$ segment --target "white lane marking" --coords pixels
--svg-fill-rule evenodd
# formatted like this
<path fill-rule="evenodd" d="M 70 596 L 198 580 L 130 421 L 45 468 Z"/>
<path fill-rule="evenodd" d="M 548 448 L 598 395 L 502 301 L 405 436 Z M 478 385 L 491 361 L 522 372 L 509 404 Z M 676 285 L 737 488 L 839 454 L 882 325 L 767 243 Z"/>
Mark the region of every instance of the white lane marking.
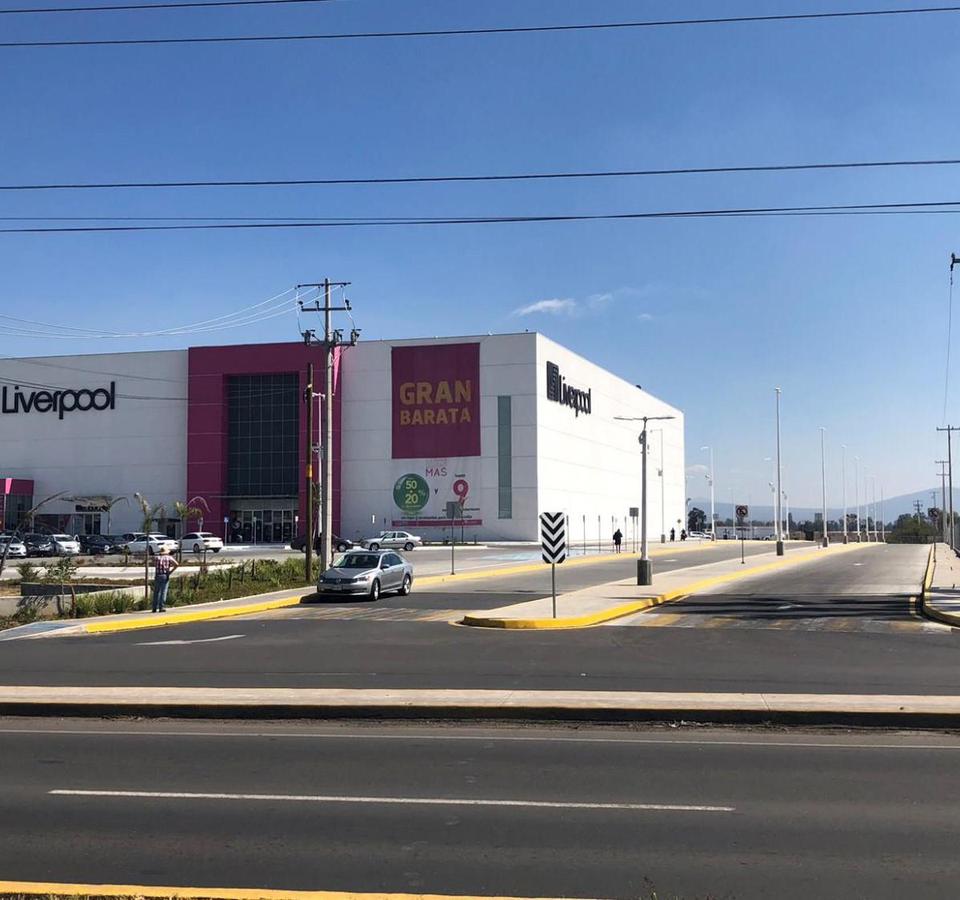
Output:
<path fill-rule="evenodd" d="M 150 730 L 136 731 L 108 730 L 94 731 L 75 729 L 0 729 L 0 734 L 23 735 L 59 735 L 101 737 L 134 737 L 275 738 L 305 740 L 346 739 L 419 742 L 439 741 L 444 742 L 468 741 L 530 743 L 610 744 L 615 745 L 654 745 L 711 747 L 804 748 L 820 749 L 960 751 L 960 745 L 920 744 L 888 744 L 770 741 L 717 740 L 674 738 L 610 738 L 542 736 L 458 735 L 420 735 L 416 736 L 362 733 L 331 733 L 251 732 L 166 731 Z"/>
<path fill-rule="evenodd" d="M 218 637 L 203 639 L 142 642 L 136 644 L 136 646 L 167 646 L 210 643 L 231 640 L 246 637 L 242 634 L 235 634 Z"/>
<path fill-rule="evenodd" d="M 648 811 L 734 812 L 736 807 L 701 805 L 633 803 L 601 803 L 445 798 L 376 797 L 357 796 L 216 793 L 129 791 L 54 789 L 49 791 L 49 795 L 91 797 L 155 799 L 293 802 L 455 806 L 476 806 L 568 809 Z"/>

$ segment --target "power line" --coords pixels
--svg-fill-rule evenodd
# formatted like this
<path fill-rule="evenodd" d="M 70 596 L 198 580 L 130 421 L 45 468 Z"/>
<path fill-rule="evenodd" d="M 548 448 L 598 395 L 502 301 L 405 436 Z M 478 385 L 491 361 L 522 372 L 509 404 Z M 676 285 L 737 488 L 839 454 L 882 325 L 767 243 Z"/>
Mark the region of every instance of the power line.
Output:
<path fill-rule="evenodd" d="M 0 9 L 0 15 L 16 15 L 62 13 L 79 13 L 148 10 L 169 10 L 220 7 L 234 7 L 321 3 L 336 2 L 336 0 L 196 0 L 196 2 L 172 3 L 157 2 L 152 3 L 74 7 L 32 7 L 8 9 Z"/>
<path fill-rule="evenodd" d="M 48 227 L 0 228 L 0 234 L 30 234 L 120 232 L 272 229 L 465 225 L 605 221 L 656 219 L 823 215 L 930 214 L 960 213 L 960 201 L 933 201 L 893 203 L 782 207 L 767 207 L 583 214 L 490 216 L 484 217 L 417 217 L 401 218 L 359 217 L 352 219 L 322 219 L 306 220 L 221 222 L 210 224 L 57 226 Z"/>
<path fill-rule="evenodd" d="M 824 20 L 852 19 L 960 12 L 960 6 L 953 5 L 907 9 L 869 10 L 685 19 L 616 22 L 482 28 L 397 31 L 353 32 L 282 35 L 210 36 L 198 37 L 97 39 L 0 42 L 0 48 L 50 48 L 73 47 L 198 44 L 329 41 L 507 35 L 622 30 L 671 27 Z"/>
<path fill-rule="evenodd" d="M 698 167 L 605 170 L 588 170 L 557 172 L 523 172 L 519 173 L 349 178 L 200 180 L 119 182 L 79 182 L 0 184 L 0 191 L 33 191 L 56 190 L 189 188 L 222 187 L 325 186 L 498 182 L 696 175 L 890 168 L 960 166 L 960 158 L 939 159 L 881 160 Z"/>

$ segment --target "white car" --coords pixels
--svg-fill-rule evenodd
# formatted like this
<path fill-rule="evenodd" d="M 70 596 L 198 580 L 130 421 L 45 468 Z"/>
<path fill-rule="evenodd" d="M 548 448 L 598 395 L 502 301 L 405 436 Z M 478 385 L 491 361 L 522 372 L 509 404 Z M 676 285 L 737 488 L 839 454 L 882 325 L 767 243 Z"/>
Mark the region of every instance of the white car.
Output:
<path fill-rule="evenodd" d="M 5 534 L 0 536 L 0 556 L 6 549 L 7 558 L 26 558 L 27 554 L 26 546 L 19 538 L 13 535 Z"/>
<path fill-rule="evenodd" d="M 401 549 L 411 552 L 414 548 L 422 545 L 422 538 L 403 531 L 383 531 L 377 537 L 365 539 L 360 542 L 362 547 L 373 551 L 384 549 Z"/>
<path fill-rule="evenodd" d="M 54 534 L 49 536 L 54 548 L 54 554 L 58 556 L 76 556 L 80 554 L 81 550 L 79 539 L 75 536 L 64 534 Z"/>
<path fill-rule="evenodd" d="M 184 535 L 179 541 L 180 550 L 190 552 L 199 553 L 205 550 L 209 550 L 217 554 L 223 547 L 223 540 L 216 535 L 208 532 L 193 532 Z"/>
<path fill-rule="evenodd" d="M 132 538 L 126 542 L 125 547 L 129 553 L 138 554 L 145 553 L 148 546 L 150 554 L 157 554 L 162 547 L 172 554 L 178 550 L 178 542 L 160 533 L 152 533 L 148 535 L 141 533 L 135 533 Z"/>

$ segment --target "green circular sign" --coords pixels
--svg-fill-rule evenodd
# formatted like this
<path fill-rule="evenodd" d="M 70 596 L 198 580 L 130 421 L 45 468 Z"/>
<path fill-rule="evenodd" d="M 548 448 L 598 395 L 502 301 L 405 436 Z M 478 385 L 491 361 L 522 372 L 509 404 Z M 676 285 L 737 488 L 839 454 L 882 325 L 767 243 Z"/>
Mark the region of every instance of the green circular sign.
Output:
<path fill-rule="evenodd" d="M 406 474 L 396 481 L 393 493 L 396 506 L 405 514 L 417 514 L 426 506 L 430 495 L 429 487 L 425 479 L 417 474 Z"/>

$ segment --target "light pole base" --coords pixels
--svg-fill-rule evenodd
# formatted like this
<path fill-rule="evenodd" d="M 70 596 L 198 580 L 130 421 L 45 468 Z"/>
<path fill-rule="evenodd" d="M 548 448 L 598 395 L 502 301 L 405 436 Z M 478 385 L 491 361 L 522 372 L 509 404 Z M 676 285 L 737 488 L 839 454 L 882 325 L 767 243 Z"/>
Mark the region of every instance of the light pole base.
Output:
<path fill-rule="evenodd" d="M 637 584 L 640 586 L 647 586 L 652 585 L 652 561 L 648 559 L 640 559 L 637 563 Z"/>
<path fill-rule="evenodd" d="M 822 544 L 823 548 L 828 548 L 830 543 L 828 537 L 824 536 L 822 540 Z"/>
<path fill-rule="evenodd" d="M 784 544 L 782 540 L 778 540 L 776 543 L 776 556 L 784 556 Z"/>
<path fill-rule="evenodd" d="M 843 544 L 848 544 L 849 540 L 848 536 L 846 535 L 844 535 L 842 540 Z"/>
<path fill-rule="evenodd" d="M 661 534 L 661 538 L 660 539 L 661 543 L 666 543 L 666 536 L 665 534 Z"/>

